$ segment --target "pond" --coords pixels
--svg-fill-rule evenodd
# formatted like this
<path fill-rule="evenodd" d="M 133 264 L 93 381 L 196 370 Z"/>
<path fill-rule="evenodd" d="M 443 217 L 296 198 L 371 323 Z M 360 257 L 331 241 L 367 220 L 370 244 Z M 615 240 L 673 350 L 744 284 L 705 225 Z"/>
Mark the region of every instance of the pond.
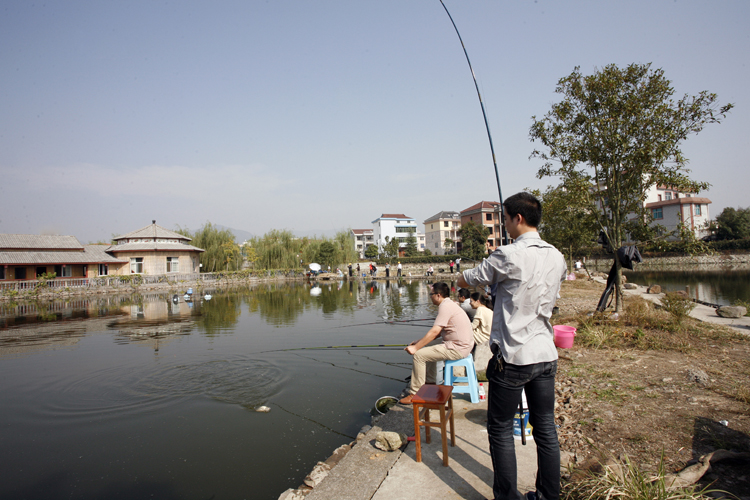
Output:
<path fill-rule="evenodd" d="M 26 305 L 4 305 L 0 310 L 0 463 L 4 478 L 0 485 L 0 498 L 48 499 L 52 498 L 275 499 L 286 489 L 297 487 L 316 463 L 326 459 L 338 446 L 351 442 L 361 427 L 369 423 L 372 404 L 383 395 L 399 395 L 410 372 L 411 358 L 401 347 L 348 347 L 407 344 L 425 334 L 436 313 L 423 282 L 358 282 L 272 284 L 233 290 L 213 290 L 210 301 L 197 296 L 191 301 L 165 294 L 99 297 Z M 262 404 L 271 408 L 267 414 L 255 411 Z"/>
<path fill-rule="evenodd" d="M 683 271 L 633 271 L 623 270 L 630 282 L 642 285 L 649 285 L 658 284 L 666 291 L 684 290 L 688 287 L 691 298 L 718 305 L 732 305 L 737 299 L 750 303 L 750 270 L 740 270 L 706 271 L 699 270 Z"/>

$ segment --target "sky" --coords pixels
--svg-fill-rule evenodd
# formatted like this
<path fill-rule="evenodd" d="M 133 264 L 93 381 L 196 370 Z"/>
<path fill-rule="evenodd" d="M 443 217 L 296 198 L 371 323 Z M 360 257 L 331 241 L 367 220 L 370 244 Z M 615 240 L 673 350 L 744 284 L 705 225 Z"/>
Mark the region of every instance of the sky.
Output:
<path fill-rule="evenodd" d="M 45 2 L 0 1 L 0 233 L 75 235 L 82 243 L 101 241 L 147 226 L 153 220 L 164 227 L 197 229 L 209 222 L 261 235 L 272 229 L 288 229 L 300 236 L 327 235 L 350 228 L 369 228 L 382 213 L 402 213 L 421 222 L 440 211 L 460 211 L 482 200 L 500 199 L 481 107 L 459 39 L 439 0 L 344 0 Z M 528 158 L 538 144 L 528 140 L 533 116 L 542 117 L 559 98 L 555 84 L 578 66 L 585 75 L 611 64 L 650 63 L 672 81 L 677 97 L 706 90 L 718 94 L 719 104 L 736 104 L 722 124 L 710 125 L 682 145 L 694 179 L 709 182 L 710 213 L 713 218 L 725 207 L 747 207 L 749 174 L 743 152 L 750 136 L 750 2 L 723 0 L 552 1 L 444 0 L 461 34 L 478 80 L 492 136 L 503 195 L 560 183 L 556 178 L 537 179 L 541 161 Z"/>

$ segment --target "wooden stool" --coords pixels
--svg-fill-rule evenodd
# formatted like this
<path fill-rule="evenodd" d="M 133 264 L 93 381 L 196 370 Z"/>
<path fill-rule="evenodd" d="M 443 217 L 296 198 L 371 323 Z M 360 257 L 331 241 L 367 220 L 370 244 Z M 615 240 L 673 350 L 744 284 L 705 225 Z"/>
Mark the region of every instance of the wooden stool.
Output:
<path fill-rule="evenodd" d="M 452 395 L 453 391 L 453 386 L 424 384 L 412 398 L 415 433 L 416 453 L 416 461 L 421 463 L 421 444 L 420 427 L 425 426 L 426 443 L 430 443 L 431 439 L 430 432 L 430 427 L 440 427 L 441 431 L 443 458 L 443 465 L 448 467 L 448 452 L 446 424 L 450 421 L 451 446 L 455 447 L 455 430 Z M 440 414 L 439 422 L 430 422 L 430 409 L 439 410 Z"/>

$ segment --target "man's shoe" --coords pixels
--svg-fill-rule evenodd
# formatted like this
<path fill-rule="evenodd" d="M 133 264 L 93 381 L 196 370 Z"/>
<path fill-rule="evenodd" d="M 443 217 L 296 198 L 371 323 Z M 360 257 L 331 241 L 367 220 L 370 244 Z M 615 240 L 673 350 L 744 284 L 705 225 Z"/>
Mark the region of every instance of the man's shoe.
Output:
<path fill-rule="evenodd" d="M 525 494 L 525 500 L 538 500 L 538 497 L 536 491 L 530 491 Z"/>
<path fill-rule="evenodd" d="M 413 395 L 407 395 L 407 396 L 400 400 L 399 401 L 400 404 L 407 405 L 412 405 Z"/>

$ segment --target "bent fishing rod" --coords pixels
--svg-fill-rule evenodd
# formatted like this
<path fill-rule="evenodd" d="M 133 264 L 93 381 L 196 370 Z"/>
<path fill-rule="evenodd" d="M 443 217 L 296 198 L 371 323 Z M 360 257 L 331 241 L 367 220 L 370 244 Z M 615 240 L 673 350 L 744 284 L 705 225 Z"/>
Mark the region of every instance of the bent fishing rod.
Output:
<path fill-rule="evenodd" d="M 489 141 L 498 190 L 500 205 L 500 211 L 502 238 L 503 244 L 507 243 L 507 235 L 503 217 L 504 215 L 503 199 L 496 160 L 495 152 L 490 130 L 487 116 L 475 74 L 467 51 L 461 36 L 455 23 L 443 0 L 439 0 L 448 16 L 458 37 L 465 55 L 473 80 L 480 104 Z"/>

